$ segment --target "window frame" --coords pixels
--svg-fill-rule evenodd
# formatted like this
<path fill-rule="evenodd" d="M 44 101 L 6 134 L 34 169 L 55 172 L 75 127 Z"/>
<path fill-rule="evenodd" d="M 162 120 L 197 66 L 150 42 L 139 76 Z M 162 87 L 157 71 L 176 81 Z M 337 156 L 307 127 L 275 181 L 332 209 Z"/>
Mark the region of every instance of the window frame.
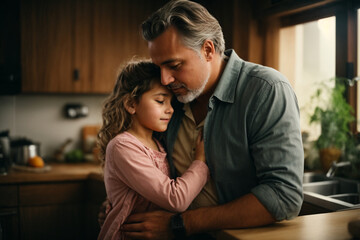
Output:
<path fill-rule="evenodd" d="M 286 11 L 282 12 L 281 16 L 272 19 L 279 22 L 279 28 L 281 28 L 318 20 L 324 18 L 334 16 L 336 17 L 336 76 L 345 77 L 351 79 L 358 75 L 357 68 L 357 61 L 360 61 L 357 57 L 357 9 L 360 8 L 360 2 L 355 0 L 342 0 L 325 4 L 320 6 L 294 12 Z M 349 103 L 354 109 L 354 116 L 358 118 L 357 105 L 357 93 L 357 86 L 360 82 L 356 82 L 353 87 L 348 87 L 346 93 L 346 98 Z M 354 134 L 358 133 L 356 121 L 349 127 Z"/>

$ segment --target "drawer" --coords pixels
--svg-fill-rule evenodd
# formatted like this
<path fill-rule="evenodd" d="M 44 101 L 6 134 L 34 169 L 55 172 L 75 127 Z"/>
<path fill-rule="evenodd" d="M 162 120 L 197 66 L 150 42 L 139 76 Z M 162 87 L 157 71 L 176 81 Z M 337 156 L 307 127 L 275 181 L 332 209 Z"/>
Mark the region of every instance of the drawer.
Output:
<path fill-rule="evenodd" d="M 13 207 L 18 205 L 18 187 L 15 185 L 1 185 L 0 188 L 0 207 Z"/>
<path fill-rule="evenodd" d="M 35 184 L 23 185 L 19 186 L 19 202 L 20 206 L 31 206 L 40 205 L 59 204 L 80 203 L 84 202 L 85 182 L 62 182 L 60 183 L 53 183 Z"/>

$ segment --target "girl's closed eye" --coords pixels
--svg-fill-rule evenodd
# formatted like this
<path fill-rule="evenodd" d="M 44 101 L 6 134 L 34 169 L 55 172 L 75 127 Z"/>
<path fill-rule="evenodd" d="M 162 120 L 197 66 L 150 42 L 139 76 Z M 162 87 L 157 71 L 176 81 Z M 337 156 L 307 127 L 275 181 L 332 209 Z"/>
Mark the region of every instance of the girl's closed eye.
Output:
<path fill-rule="evenodd" d="M 164 100 L 154 100 L 160 104 L 164 104 Z"/>

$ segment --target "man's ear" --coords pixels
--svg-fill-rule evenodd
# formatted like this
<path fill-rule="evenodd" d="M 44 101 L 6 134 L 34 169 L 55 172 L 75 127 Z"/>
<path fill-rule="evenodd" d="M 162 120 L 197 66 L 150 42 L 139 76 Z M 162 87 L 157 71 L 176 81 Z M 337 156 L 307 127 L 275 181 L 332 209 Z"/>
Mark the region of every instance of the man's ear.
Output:
<path fill-rule="evenodd" d="M 126 98 L 124 102 L 124 106 L 127 112 L 132 115 L 135 114 L 136 110 L 136 104 L 134 100 L 129 98 L 130 97 Z"/>
<path fill-rule="evenodd" d="M 205 58 L 207 61 L 211 61 L 212 60 L 214 55 L 216 51 L 215 52 L 215 47 L 213 43 L 213 41 L 209 40 L 205 40 L 204 44 L 203 45 L 203 50 L 205 57 Z"/>

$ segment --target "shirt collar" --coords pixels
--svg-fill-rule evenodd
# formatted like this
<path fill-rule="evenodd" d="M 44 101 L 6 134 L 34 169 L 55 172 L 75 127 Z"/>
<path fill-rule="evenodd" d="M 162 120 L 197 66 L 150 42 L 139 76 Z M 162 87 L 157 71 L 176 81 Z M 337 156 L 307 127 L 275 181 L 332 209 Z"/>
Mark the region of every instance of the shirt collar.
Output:
<path fill-rule="evenodd" d="M 231 49 L 226 51 L 225 52 L 224 54 L 228 57 L 227 63 L 215 90 L 213 96 L 224 102 L 233 103 L 235 98 L 236 88 L 238 81 L 234 81 L 234 79 L 238 79 L 239 75 L 241 71 L 243 60 L 236 54 L 234 50 Z"/>

